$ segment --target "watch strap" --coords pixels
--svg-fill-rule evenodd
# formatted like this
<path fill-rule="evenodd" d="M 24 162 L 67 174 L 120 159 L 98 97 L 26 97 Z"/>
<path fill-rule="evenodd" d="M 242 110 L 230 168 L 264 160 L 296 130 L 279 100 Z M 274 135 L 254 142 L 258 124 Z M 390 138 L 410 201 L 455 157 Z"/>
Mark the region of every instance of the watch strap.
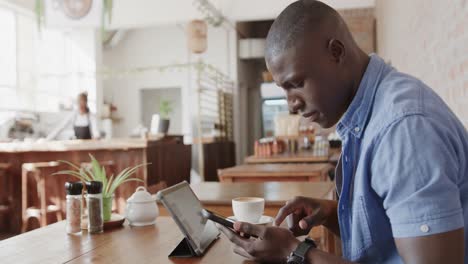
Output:
<path fill-rule="evenodd" d="M 310 238 L 306 238 L 303 242 L 300 243 L 297 247 L 291 254 L 291 258 L 295 259 L 294 260 L 294 263 L 297 263 L 298 258 L 300 259 L 300 263 L 304 263 L 307 253 L 311 248 L 315 248 L 317 247 L 315 242 Z"/>

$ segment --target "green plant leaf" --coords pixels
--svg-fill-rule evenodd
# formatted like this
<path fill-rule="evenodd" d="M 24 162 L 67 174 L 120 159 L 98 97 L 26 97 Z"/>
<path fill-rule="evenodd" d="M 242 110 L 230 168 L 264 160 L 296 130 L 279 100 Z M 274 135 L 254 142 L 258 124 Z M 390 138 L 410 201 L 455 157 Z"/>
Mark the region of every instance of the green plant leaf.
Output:
<path fill-rule="evenodd" d="M 171 102 L 167 100 L 161 100 L 160 103 L 160 109 L 159 107 L 161 118 L 168 119 L 170 114 L 172 111 Z"/>
<path fill-rule="evenodd" d="M 78 172 L 70 170 L 63 170 L 65 171 L 61 171 L 51 174 L 54 175 L 69 175 L 77 178 L 81 180 L 82 181 L 89 181 L 89 178 L 85 177 L 88 175 L 84 175 Z"/>
<path fill-rule="evenodd" d="M 110 187 L 112 184 L 114 180 L 114 175 L 111 175 L 110 179 L 109 180 L 105 189 L 103 190 L 105 190 L 105 194 L 107 195 L 111 194 L 109 193 Z"/>
<path fill-rule="evenodd" d="M 103 165 L 101 168 L 102 181 L 103 183 L 103 188 L 106 188 L 108 184 L 108 181 L 106 173 L 105 168 Z"/>
<path fill-rule="evenodd" d="M 68 161 L 62 160 L 58 160 L 59 163 L 63 163 L 68 165 L 77 170 L 77 171 L 80 170 L 80 169 L 81 168 L 76 165 Z"/>
<path fill-rule="evenodd" d="M 119 186 L 126 182 L 133 181 L 144 182 L 144 180 L 136 178 L 131 178 L 133 174 L 135 174 L 138 169 L 145 166 L 150 165 L 150 163 L 146 163 L 142 164 L 132 167 L 128 167 L 124 169 L 116 176 L 112 175 L 108 180 L 106 173 L 105 167 L 100 165 L 100 164 L 95 158 L 92 154 L 88 154 L 91 160 L 91 166 L 80 167 L 70 162 L 62 160 L 58 161 L 67 165 L 76 170 L 64 170 L 53 174 L 61 174 L 70 175 L 79 179 L 84 182 L 95 181 L 99 181 L 103 183 L 103 196 L 111 196 Z"/>
<path fill-rule="evenodd" d="M 138 169 L 144 166 L 146 166 L 149 164 L 141 164 L 131 168 L 127 168 L 122 171 L 115 179 L 112 184 L 111 189 L 110 187 L 109 193 L 113 193 L 116 189 L 133 175 L 136 171 Z M 143 180 L 136 178 L 132 178 L 132 180 L 144 182 Z"/>
<path fill-rule="evenodd" d="M 87 175 L 90 180 L 91 181 L 95 181 L 97 180 L 94 174 L 91 170 L 91 169 L 84 167 L 85 168 L 80 168 L 80 173 Z"/>

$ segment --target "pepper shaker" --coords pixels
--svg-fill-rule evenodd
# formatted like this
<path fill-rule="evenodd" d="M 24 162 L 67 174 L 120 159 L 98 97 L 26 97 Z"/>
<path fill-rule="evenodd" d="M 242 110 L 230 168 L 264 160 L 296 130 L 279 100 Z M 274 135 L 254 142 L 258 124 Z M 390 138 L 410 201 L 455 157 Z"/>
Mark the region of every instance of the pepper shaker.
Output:
<path fill-rule="evenodd" d="M 98 181 L 92 181 L 86 183 L 87 192 L 86 199 L 88 210 L 88 233 L 99 233 L 103 232 L 103 214 L 102 191 L 102 182 Z"/>

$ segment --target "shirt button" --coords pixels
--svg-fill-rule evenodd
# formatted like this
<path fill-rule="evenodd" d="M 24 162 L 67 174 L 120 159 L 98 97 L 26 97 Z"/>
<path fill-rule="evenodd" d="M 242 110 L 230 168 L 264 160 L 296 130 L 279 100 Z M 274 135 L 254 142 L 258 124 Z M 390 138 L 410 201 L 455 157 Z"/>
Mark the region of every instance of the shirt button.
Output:
<path fill-rule="evenodd" d="M 355 127 L 354 130 L 355 132 L 359 132 L 360 130 L 360 128 L 359 127 Z"/>
<path fill-rule="evenodd" d="M 425 233 L 429 232 L 429 226 L 425 224 L 421 225 L 420 228 L 421 232 Z"/>

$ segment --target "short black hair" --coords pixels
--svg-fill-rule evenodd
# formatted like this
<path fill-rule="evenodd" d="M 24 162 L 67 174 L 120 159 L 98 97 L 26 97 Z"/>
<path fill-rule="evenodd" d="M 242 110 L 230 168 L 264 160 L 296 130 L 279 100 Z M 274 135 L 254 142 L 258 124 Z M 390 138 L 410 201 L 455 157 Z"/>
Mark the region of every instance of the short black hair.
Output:
<path fill-rule="evenodd" d="M 266 57 L 269 58 L 280 53 L 289 48 L 302 39 L 304 35 L 314 30 L 319 29 L 326 19 L 332 18 L 341 20 L 341 18 L 337 11 L 322 2 L 315 0 L 300 0 L 291 4 L 283 10 L 273 23 L 269 31 L 266 42 Z"/>

